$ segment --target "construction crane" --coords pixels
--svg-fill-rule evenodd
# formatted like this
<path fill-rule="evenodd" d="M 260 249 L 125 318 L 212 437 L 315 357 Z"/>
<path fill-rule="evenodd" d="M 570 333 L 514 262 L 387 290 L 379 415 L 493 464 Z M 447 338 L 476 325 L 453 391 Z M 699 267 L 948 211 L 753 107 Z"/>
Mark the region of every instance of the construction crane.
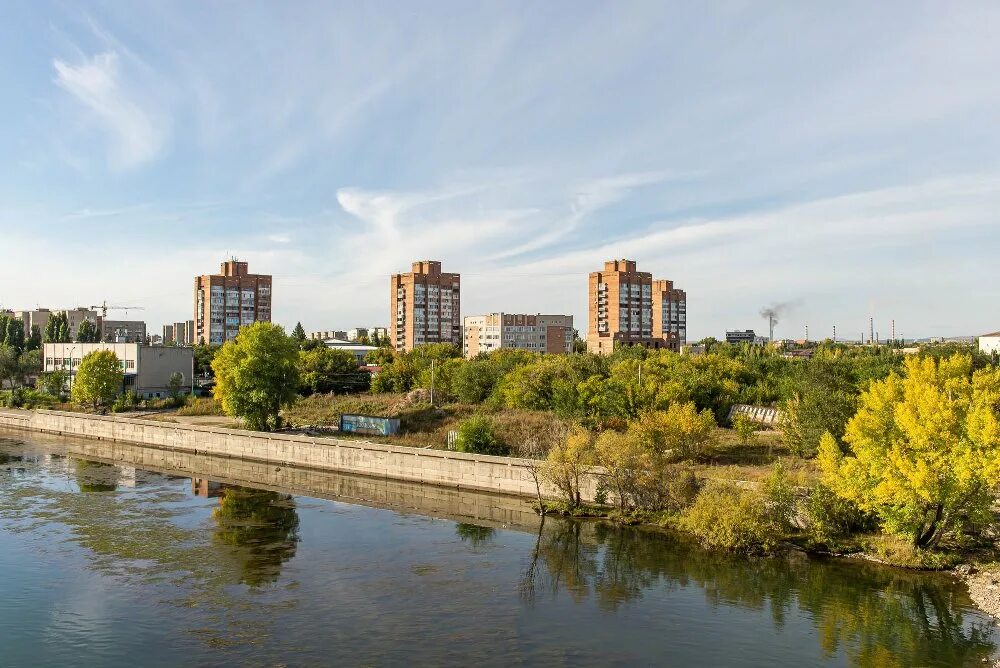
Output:
<path fill-rule="evenodd" d="M 127 310 L 144 310 L 144 307 L 138 306 L 118 306 L 108 305 L 106 299 L 99 305 L 91 305 L 89 308 L 93 310 L 100 309 L 102 314 L 102 319 L 106 319 L 108 310 L 122 310 L 126 311 L 126 320 L 127 318 Z"/>

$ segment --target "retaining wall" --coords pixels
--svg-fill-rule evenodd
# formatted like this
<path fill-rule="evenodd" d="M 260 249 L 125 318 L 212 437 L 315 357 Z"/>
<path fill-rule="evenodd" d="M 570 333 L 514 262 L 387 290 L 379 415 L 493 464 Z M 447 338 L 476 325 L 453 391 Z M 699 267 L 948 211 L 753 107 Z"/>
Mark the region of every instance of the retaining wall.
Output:
<path fill-rule="evenodd" d="M 32 411 L 0 409 L 0 426 L 47 433 L 146 445 L 173 451 L 218 456 L 265 463 L 353 473 L 369 476 L 526 497 L 535 497 L 536 489 L 527 460 L 389 445 L 357 440 L 274 434 L 200 426 L 183 425 L 115 416 L 103 416 L 43 410 Z M 592 501 L 596 491 L 598 474 L 589 474 L 581 483 L 583 500 Z M 552 490 L 543 490 L 543 494 L 552 495 Z"/>

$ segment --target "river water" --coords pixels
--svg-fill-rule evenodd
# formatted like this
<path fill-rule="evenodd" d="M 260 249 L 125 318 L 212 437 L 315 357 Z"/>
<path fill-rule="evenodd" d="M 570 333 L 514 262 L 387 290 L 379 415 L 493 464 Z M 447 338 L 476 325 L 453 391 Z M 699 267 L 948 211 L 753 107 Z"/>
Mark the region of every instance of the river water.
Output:
<path fill-rule="evenodd" d="M 650 531 L 534 517 L 521 501 L 333 474 L 301 471 L 101 443 L 0 431 L 0 664 L 7 666 L 304 665 L 419 665 L 934 666 L 983 665 L 997 660 L 1000 633 L 995 625 L 973 607 L 963 587 L 949 578 L 863 564 L 793 557 L 749 560 L 701 551 L 683 538 Z"/>

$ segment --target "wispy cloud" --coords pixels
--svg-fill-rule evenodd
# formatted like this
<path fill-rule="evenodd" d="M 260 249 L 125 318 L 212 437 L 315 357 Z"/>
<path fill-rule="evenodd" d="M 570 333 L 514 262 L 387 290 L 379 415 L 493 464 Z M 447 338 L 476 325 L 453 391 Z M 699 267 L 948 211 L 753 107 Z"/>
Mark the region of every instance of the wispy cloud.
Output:
<path fill-rule="evenodd" d="M 118 168 L 130 168 L 152 160 L 163 150 L 169 131 L 169 123 L 166 117 L 156 109 L 146 108 L 124 85 L 118 52 L 111 51 L 97 54 L 74 65 L 57 58 L 52 61 L 56 74 L 55 83 L 73 97 L 102 129 L 109 141 L 108 158 L 112 166 Z"/>

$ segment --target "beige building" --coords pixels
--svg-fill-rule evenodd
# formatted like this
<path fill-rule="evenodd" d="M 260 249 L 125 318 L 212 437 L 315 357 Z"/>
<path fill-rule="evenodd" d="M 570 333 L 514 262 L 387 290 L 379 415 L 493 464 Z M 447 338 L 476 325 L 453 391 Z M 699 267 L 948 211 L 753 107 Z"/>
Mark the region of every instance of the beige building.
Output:
<path fill-rule="evenodd" d="M 75 338 L 80 325 L 85 319 L 100 327 L 101 317 L 97 311 L 83 307 L 78 307 L 74 309 L 54 309 L 42 308 L 31 310 L 14 311 L 15 317 L 21 320 L 24 326 L 26 336 L 30 336 L 32 327 L 37 326 L 43 335 L 49 320 L 55 314 L 62 312 L 67 313 L 69 335 Z"/>
<path fill-rule="evenodd" d="M 329 340 L 334 339 L 342 341 L 347 341 L 347 332 L 344 330 L 324 330 L 322 331 L 313 332 L 308 336 L 313 340 Z"/>
<path fill-rule="evenodd" d="M 526 350 L 534 352 L 561 354 L 572 352 L 574 336 L 573 317 L 569 315 L 546 315 L 510 314 L 498 312 L 484 315 L 468 316 L 464 318 L 464 339 L 463 352 L 468 359 L 483 353 L 488 353 L 502 348 Z"/>
<path fill-rule="evenodd" d="M 70 386 L 84 356 L 94 351 L 110 350 L 117 356 L 124 375 L 123 390 L 133 391 L 145 398 L 161 398 L 169 395 L 169 379 L 174 372 L 182 375 L 182 386 L 185 392 L 191 392 L 194 372 L 193 352 L 191 348 L 152 346 L 136 343 L 46 343 L 43 347 L 43 371 L 68 370 Z"/>
<path fill-rule="evenodd" d="M 670 280 L 654 280 L 650 273 L 638 271 L 635 261 L 623 259 L 606 261 L 603 271 L 592 272 L 589 277 L 589 308 L 587 342 L 588 352 L 606 355 L 612 353 L 617 344 L 642 345 L 649 348 L 679 351 L 686 342 L 686 292 L 676 289 Z"/>
<path fill-rule="evenodd" d="M 235 338 L 240 328 L 260 321 L 270 322 L 272 311 L 272 276 L 248 273 L 248 263 L 234 260 L 222 262 L 220 273 L 196 277 L 194 288 L 194 332 L 191 342 L 218 345 Z"/>
<path fill-rule="evenodd" d="M 449 343 L 462 347 L 462 323 L 460 313 L 460 275 L 456 273 L 442 273 L 440 261 L 427 261 L 413 262 L 411 272 L 392 275 L 390 279 L 390 317 L 389 340 L 396 351 L 408 351 L 419 345 L 438 343 Z"/>

